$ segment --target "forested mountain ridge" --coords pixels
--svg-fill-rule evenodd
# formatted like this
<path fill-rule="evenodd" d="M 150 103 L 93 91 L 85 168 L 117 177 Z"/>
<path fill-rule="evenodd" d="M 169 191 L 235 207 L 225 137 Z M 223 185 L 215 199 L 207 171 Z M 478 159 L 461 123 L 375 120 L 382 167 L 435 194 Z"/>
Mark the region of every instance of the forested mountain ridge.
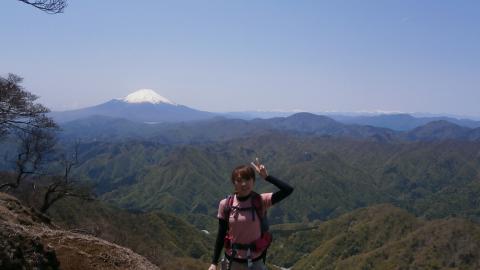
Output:
<path fill-rule="evenodd" d="M 420 215 L 431 217 L 444 217 L 452 214 L 476 218 L 480 215 L 476 198 L 480 193 L 478 178 L 480 165 L 480 143 L 467 141 L 449 141 L 390 143 L 340 138 L 332 138 L 271 133 L 256 137 L 244 138 L 217 143 L 173 146 L 158 143 L 134 141 L 119 143 L 89 143 L 82 145 L 81 163 L 77 169 L 78 176 L 95 182 L 102 198 L 125 208 L 147 210 L 159 209 L 183 215 L 199 215 L 203 217 L 194 221 L 201 223 L 214 217 L 219 199 L 232 191 L 229 180 L 230 170 L 239 164 L 244 164 L 258 155 L 268 167 L 270 173 L 288 182 L 296 188 L 289 200 L 272 209 L 270 215 L 273 223 L 296 222 L 320 219 L 329 219 L 357 208 L 384 202 L 392 203 Z M 259 191 L 275 191 L 274 187 L 268 186 L 259 179 L 256 186 Z"/>
<path fill-rule="evenodd" d="M 63 131 L 61 136 L 64 140 L 81 139 L 85 141 L 96 141 L 100 140 L 117 141 L 123 141 L 133 139 L 147 140 L 167 144 L 186 144 L 212 142 L 226 141 L 238 138 L 256 136 L 273 132 L 312 136 L 326 136 L 391 142 L 398 141 L 424 141 L 452 139 L 457 139 L 474 141 L 480 139 L 480 128 L 471 128 L 459 126 L 450 122 L 442 121 L 431 122 L 424 125 L 408 131 L 397 131 L 385 128 L 340 123 L 328 117 L 309 113 L 299 113 L 286 117 L 280 117 L 268 119 L 260 119 L 246 120 L 218 117 L 207 120 L 176 123 L 148 124 L 135 122 L 123 119 L 99 116 L 82 119 L 62 124 Z"/>
<path fill-rule="evenodd" d="M 437 116 L 420 116 L 415 114 L 397 113 L 393 113 L 391 114 L 383 114 L 367 116 L 346 115 L 334 114 L 329 114 L 330 117 L 342 123 L 349 124 L 367 125 L 386 128 L 399 131 L 408 131 L 435 121 L 447 121 L 463 127 L 474 128 L 480 127 L 480 121 L 476 120 L 468 119 L 468 117 L 459 117 Z"/>
<path fill-rule="evenodd" d="M 399 132 L 365 126 L 344 125 L 326 117 L 303 113 L 286 118 L 258 119 L 249 121 L 218 118 L 213 120 L 177 124 L 149 125 L 129 122 L 121 119 L 100 118 L 65 128 L 62 143 L 81 138 L 78 148 L 78 161 L 75 165 L 73 178 L 93 184 L 100 199 L 130 211 L 146 213 L 137 216 L 124 214 L 115 215 L 97 204 L 80 219 L 82 211 L 63 204 L 63 212 L 50 209 L 50 214 L 65 221 L 76 221 L 65 226 L 91 226 L 95 210 L 103 212 L 101 220 L 110 219 L 119 228 L 105 226 L 102 231 L 112 230 L 112 234 L 103 236 L 133 248 L 150 259 L 156 257 L 145 248 L 160 242 L 154 236 L 150 240 L 143 232 L 130 236 L 122 235 L 122 231 L 137 231 L 144 230 L 127 221 L 135 218 L 144 223 L 164 229 L 170 224 L 180 224 L 181 232 L 194 231 L 195 236 L 184 252 L 171 248 L 165 253 L 161 251 L 162 256 L 171 252 L 180 258 L 190 257 L 206 259 L 208 239 L 204 239 L 197 229 L 205 229 L 215 233 L 218 202 L 232 191 L 230 179 L 231 169 L 240 164 L 247 164 L 256 157 L 260 157 L 272 174 L 294 186 L 295 192 L 285 201 L 273 207 L 268 213 L 272 225 L 296 222 L 304 224 L 321 221 L 331 221 L 356 209 L 388 202 L 415 215 L 429 219 L 459 216 L 478 221 L 480 216 L 480 180 L 480 143 L 475 136 L 478 129 L 463 128 L 447 122 L 434 122 L 408 132 Z M 328 256 L 312 248 L 312 258 L 322 257 L 349 268 L 351 261 Z M 256 189 L 261 192 L 273 192 L 275 188 L 258 179 Z M 146 228 L 145 232 L 174 242 L 179 239 Z M 167 218 L 165 213 L 173 214 L 193 224 L 196 228 L 185 225 L 177 218 Z M 286 265 L 295 263 L 286 257 L 273 259 Z M 305 263 L 303 259 L 299 262 L 322 270 L 325 265 Z M 196 265 L 194 258 L 183 260 L 188 265 Z M 383 261 L 370 258 L 375 264 L 382 265 Z M 328 243 L 321 243 L 322 247 L 328 247 Z M 364 236 L 370 241 L 373 235 Z M 343 246 L 335 242 L 334 246 Z"/>
<path fill-rule="evenodd" d="M 420 219 L 405 211 L 390 205 L 385 204 L 359 209 L 323 223 L 295 231 L 282 228 L 274 232 L 278 236 L 269 254 L 271 259 L 277 264 L 289 267 L 293 270 L 300 269 L 423 269 L 477 269 L 480 265 L 480 225 L 458 218 L 450 218 L 427 221 Z"/>

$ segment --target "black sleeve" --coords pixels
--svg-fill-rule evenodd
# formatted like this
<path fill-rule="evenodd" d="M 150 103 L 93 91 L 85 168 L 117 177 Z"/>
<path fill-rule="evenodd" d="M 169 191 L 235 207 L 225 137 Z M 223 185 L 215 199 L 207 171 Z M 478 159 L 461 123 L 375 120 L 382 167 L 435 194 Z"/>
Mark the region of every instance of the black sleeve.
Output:
<path fill-rule="evenodd" d="M 224 239 L 227 231 L 228 225 L 228 224 L 227 220 L 223 219 L 219 219 L 219 225 L 216 239 L 215 244 L 214 253 L 212 259 L 212 264 L 218 265 L 220 254 L 224 245 Z"/>
<path fill-rule="evenodd" d="M 293 192 L 294 188 L 287 184 L 288 183 L 283 182 L 278 179 L 274 177 L 269 175 L 270 176 L 267 176 L 265 180 L 279 188 L 280 190 L 272 194 L 272 205 L 277 203 L 279 202 L 288 196 Z"/>

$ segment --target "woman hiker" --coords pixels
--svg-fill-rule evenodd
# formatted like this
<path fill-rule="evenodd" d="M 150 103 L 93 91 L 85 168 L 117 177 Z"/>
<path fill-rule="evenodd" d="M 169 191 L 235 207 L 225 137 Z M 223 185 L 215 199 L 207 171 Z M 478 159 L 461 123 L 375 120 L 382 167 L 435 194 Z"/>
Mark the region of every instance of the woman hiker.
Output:
<path fill-rule="evenodd" d="M 220 201 L 218 212 L 219 226 L 211 265 L 208 270 L 266 270 L 265 262 L 266 252 L 272 239 L 268 229 L 268 225 L 266 217 L 266 210 L 271 206 L 279 202 L 291 194 L 294 190 L 291 186 L 268 174 L 264 165 L 260 164 L 257 158 L 250 166 L 246 165 L 239 166 L 232 171 L 231 180 L 235 190 L 234 194 Z M 253 191 L 255 180 L 255 171 L 266 181 L 276 186 L 280 190 L 274 193 L 265 193 L 259 194 Z M 221 264 L 221 268 L 217 266 L 222 248 L 225 248 L 224 258 Z"/>

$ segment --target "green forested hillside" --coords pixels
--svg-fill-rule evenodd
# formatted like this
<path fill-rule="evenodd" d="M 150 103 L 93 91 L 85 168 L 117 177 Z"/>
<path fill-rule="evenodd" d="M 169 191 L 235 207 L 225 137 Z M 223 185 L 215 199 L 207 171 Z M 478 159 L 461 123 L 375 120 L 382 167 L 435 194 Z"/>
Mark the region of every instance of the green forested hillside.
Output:
<path fill-rule="evenodd" d="M 92 182 L 100 199 L 138 214 L 125 212 L 99 204 L 75 204 L 71 199 L 50 209 L 50 213 L 58 223 L 69 228 L 84 230 L 121 245 L 127 246 L 160 265 L 171 267 L 163 257 L 176 258 L 170 262 L 183 264 L 189 269 L 204 269 L 213 248 L 212 240 L 197 229 L 205 229 L 214 233 L 216 229 L 216 214 L 219 200 L 231 192 L 230 173 L 235 166 L 248 163 L 259 156 L 271 174 L 291 184 L 296 189 L 288 199 L 274 206 L 268 214 L 277 237 L 269 256 L 273 264 L 301 269 L 394 269 L 394 265 L 409 269 L 474 269 L 479 257 L 472 249 L 476 249 L 477 226 L 457 216 L 479 221 L 480 214 L 480 142 L 464 140 L 438 140 L 415 142 L 382 139 L 378 137 L 354 138 L 323 136 L 307 133 L 311 127 L 299 125 L 297 129 L 304 129 L 304 133 L 289 133 L 274 131 L 266 131 L 235 137 L 235 129 L 225 138 L 216 142 L 191 139 L 202 132 L 187 134 L 190 144 L 172 144 L 157 140 L 129 139 L 114 141 L 101 140 L 81 143 L 79 150 L 79 162 L 75 169 L 74 178 Z M 257 178 L 256 191 L 273 192 L 275 188 Z M 382 203 L 392 204 L 399 208 L 386 205 L 363 208 Z M 178 133 L 179 139 L 186 134 Z M 197 227 L 188 225 L 185 220 Z"/>
<path fill-rule="evenodd" d="M 218 201 L 231 191 L 229 179 L 230 170 L 239 164 L 247 163 L 257 155 L 263 160 L 272 174 L 292 184 L 296 189 L 287 202 L 283 202 L 269 211 L 272 223 L 296 222 L 329 219 L 357 208 L 384 202 L 392 203 L 421 216 L 434 217 L 445 217 L 451 215 L 478 217 L 480 186 L 479 178 L 480 162 L 480 143 L 461 141 L 424 142 L 408 143 L 388 143 L 360 140 L 306 136 L 296 136 L 274 133 L 266 135 L 208 144 L 172 146 L 149 142 L 99 143 L 83 145 L 81 155 L 82 163 L 77 170 L 79 175 L 96 183 L 102 198 L 125 208 L 147 210 L 160 209 L 187 216 L 194 215 L 200 219 L 189 219 L 206 227 L 209 219 L 213 223 Z M 257 189 L 263 192 L 276 190 L 261 181 L 257 181 Z"/>
<path fill-rule="evenodd" d="M 269 253 L 269 259 L 276 264 L 290 267 L 294 269 L 478 269 L 480 262 L 480 225 L 458 218 L 453 218 L 427 221 L 417 218 L 404 210 L 385 204 L 363 208 L 341 216 L 337 218 L 309 228 L 289 229 L 284 226 L 273 230 L 277 237 Z"/>

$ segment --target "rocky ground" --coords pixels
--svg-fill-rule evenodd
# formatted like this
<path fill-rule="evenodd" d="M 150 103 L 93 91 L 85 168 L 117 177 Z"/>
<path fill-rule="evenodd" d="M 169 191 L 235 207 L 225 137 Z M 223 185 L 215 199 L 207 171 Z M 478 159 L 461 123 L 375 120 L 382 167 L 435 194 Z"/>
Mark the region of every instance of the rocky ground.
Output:
<path fill-rule="evenodd" d="M 145 258 L 135 253 L 129 249 L 92 236 L 62 230 L 51 223 L 48 218 L 21 204 L 16 198 L 4 193 L 0 193 L 0 269 L 10 270 L 25 269 L 43 269 L 48 270 L 52 269 L 73 270 L 103 269 L 107 270 L 134 269 L 160 269 Z"/>

